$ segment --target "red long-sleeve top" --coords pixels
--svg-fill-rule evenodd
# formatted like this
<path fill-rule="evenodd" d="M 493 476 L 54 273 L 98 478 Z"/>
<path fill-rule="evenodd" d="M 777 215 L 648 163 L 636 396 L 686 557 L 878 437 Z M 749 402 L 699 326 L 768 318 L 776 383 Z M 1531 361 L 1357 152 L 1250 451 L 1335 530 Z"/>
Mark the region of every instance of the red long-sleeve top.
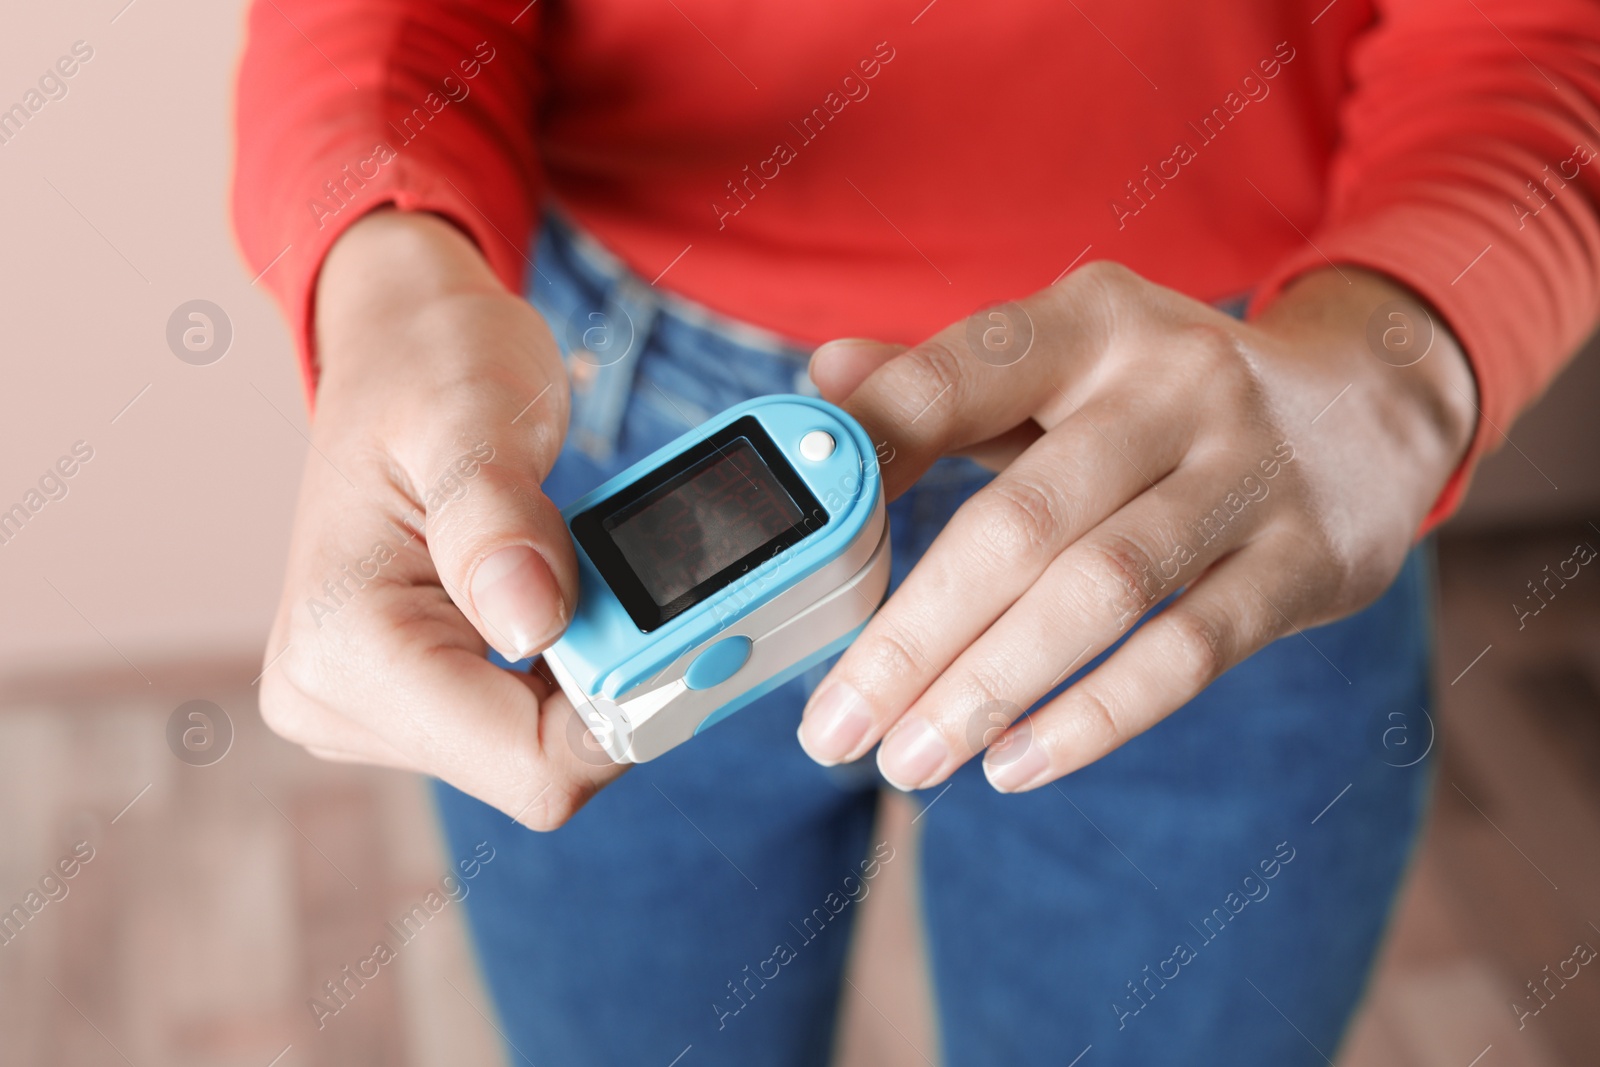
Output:
<path fill-rule="evenodd" d="M 1436 308 L 1465 347 L 1478 379 L 1482 416 L 1470 454 L 1434 509 L 1435 522 L 1457 505 L 1470 469 L 1594 327 L 1600 305 L 1600 6 L 1592 0 L 1071 0 L 817 0 L 800 7 L 733 0 L 543 0 L 256 0 L 239 80 L 234 216 L 245 256 L 287 309 L 310 385 L 316 375 L 311 323 L 315 276 L 332 242 L 365 211 L 384 203 L 446 215 L 475 240 L 506 284 L 520 288 L 540 204 L 551 198 L 646 279 L 718 310 L 808 343 L 848 335 L 912 343 L 987 304 L 1040 290 L 1077 262 L 1105 257 L 1204 301 L 1250 292 L 1258 309 L 1297 274 L 1333 263 L 1375 268 L 1408 286 Z"/>

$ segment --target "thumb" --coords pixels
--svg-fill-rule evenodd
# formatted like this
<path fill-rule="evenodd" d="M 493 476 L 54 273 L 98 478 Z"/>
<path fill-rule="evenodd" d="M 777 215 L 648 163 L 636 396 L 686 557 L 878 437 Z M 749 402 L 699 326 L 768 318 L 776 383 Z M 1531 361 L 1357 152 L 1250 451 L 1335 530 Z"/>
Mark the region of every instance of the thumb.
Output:
<path fill-rule="evenodd" d="M 567 383 L 557 364 L 558 380 L 515 386 L 485 386 L 440 424 L 426 453 L 433 480 L 422 490 L 428 549 L 445 590 L 486 641 L 509 660 L 522 660 L 551 645 L 566 627 L 578 596 L 577 559 L 562 515 L 540 487 L 559 453 L 566 426 Z"/>
<path fill-rule="evenodd" d="M 811 358 L 809 369 L 810 376 L 824 398 L 833 404 L 841 403 L 861 385 L 874 371 L 905 350 L 907 346 L 866 339 L 849 338 L 830 341 L 817 348 Z"/>

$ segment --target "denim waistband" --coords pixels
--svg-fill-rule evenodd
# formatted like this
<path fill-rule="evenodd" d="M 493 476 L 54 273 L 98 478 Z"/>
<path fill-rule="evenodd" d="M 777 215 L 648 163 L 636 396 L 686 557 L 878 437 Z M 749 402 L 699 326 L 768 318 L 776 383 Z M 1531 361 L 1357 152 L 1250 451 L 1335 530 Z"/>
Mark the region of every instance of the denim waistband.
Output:
<path fill-rule="evenodd" d="M 808 345 L 719 313 L 645 280 L 555 208 L 547 208 L 537 243 L 536 265 L 527 296 L 552 327 L 565 361 L 572 389 L 569 443 L 603 465 L 615 455 L 629 401 L 635 397 L 665 410 L 691 427 L 724 409 L 755 396 L 783 393 L 818 394 L 807 373 Z M 1217 304 L 1222 311 L 1241 318 L 1248 298 L 1243 296 Z"/>
<path fill-rule="evenodd" d="M 724 408 L 755 396 L 794 392 L 817 395 L 807 373 L 808 346 L 729 317 L 651 284 L 557 212 L 548 212 L 537 242 L 536 271 L 529 281 L 528 298 L 548 321 L 562 350 L 573 392 L 568 441 L 598 462 L 608 462 L 615 452 L 628 402 L 634 393 L 671 411 L 689 425 L 697 425 Z"/>

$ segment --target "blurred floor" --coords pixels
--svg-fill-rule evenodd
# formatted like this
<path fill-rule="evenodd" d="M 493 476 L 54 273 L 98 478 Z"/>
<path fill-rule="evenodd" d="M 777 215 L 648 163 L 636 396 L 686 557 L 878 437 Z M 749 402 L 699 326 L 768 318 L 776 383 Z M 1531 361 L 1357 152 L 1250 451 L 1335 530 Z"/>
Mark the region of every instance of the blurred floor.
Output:
<path fill-rule="evenodd" d="M 124 672 L 75 679 L 70 693 L 57 682 L 13 680 L 0 697 L 0 911 L 19 903 L 78 841 L 90 842 L 94 857 L 0 949 L 0 1063 L 41 1067 L 113 1064 L 226 1067 L 476 1064 L 501 1063 L 487 1001 L 466 952 L 459 904 L 448 904 L 319 1027 L 307 1000 L 359 960 L 449 870 L 421 784 L 406 775 L 320 764 L 265 732 L 252 713 L 251 663 L 147 671 L 153 684 L 130 694 Z M 1524 983 L 1545 982 L 1582 941 L 1600 946 L 1600 825 L 1600 566 L 1585 566 L 1564 586 L 1551 580 L 1545 608 L 1520 620 L 1512 605 L 1535 606 L 1526 584 L 1558 571 L 1580 540 L 1600 546 L 1600 530 L 1586 526 L 1512 535 L 1455 537 L 1441 548 L 1439 775 L 1434 814 L 1361 1019 L 1339 1060 L 1341 1067 L 1551 1067 L 1594 1063 L 1600 1044 L 1600 967 L 1540 986 L 1549 1005 L 1518 1023 L 1512 1001 L 1538 1006 Z M 935 1063 L 925 988 L 915 970 L 912 889 L 906 880 L 876 886 L 844 996 L 842 1066 Z M 210 766 L 187 766 L 168 751 L 165 726 L 173 708 L 192 697 L 213 700 L 228 712 L 237 734 L 225 758 Z M 910 809 L 900 804 L 886 813 L 887 833 L 906 833 Z"/>
<path fill-rule="evenodd" d="M 0 909 L 9 909 L 81 840 L 93 847 L 93 857 L 69 882 L 66 898 L 46 904 L 0 951 L 0 1064 L 33 1067 L 150 1067 L 338 1067 L 500 1063 L 496 1038 L 482 1014 L 490 1009 L 466 953 L 460 903 L 447 903 L 363 986 L 347 983 L 349 1006 L 319 1021 L 306 1002 L 370 955 L 379 938 L 399 944 L 384 928 L 424 900 L 449 870 L 421 781 L 405 774 L 322 764 L 267 732 L 255 717 L 250 679 L 260 667 L 241 663 L 198 675 L 154 670 L 149 693 L 88 692 L 71 700 L 14 698 L 0 715 Z M 237 732 L 230 750 L 212 766 L 190 766 L 176 759 L 165 741 L 168 716 L 178 704 L 199 696 L 225 708 Z"/>

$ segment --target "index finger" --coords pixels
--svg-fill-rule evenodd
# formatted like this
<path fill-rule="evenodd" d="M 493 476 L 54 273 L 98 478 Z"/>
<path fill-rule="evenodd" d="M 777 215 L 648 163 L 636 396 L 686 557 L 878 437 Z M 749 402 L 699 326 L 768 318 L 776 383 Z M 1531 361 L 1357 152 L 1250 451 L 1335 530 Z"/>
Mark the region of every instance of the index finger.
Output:
<path fill-rule="evenodd" d="M 554 829 L 623 769 L 583 748 L 586 731 L 567 699 L 489 662 L 483 640 L 442 586 L 422 539 L 400 540 L 399 511 L 350 503 L 339 526 L 320 525 L 291 549 L 290 590 L 273 633 L 276 653 L 261 681 L 261 716 L 276 733 L 312 749 L 414 768 L 439 777 L 535 829 Z M 367 556 L 379 566 L 341 565 Z M 332 602 L 323 586 L 345 593 Z"/>
<path fill-rule="evenodd" d="M 380 579 L 312 635 L 301 630 L 277 668 L 262 678 L 262 712 L 276 732 L 307 747 L 338 748 L 335 716 L 380 739 L 417 770 L 430 773 L 536 830 L 559 827 L 597 791 L 626 770 L 585 745 L 587 729 L 564 695 L 485 659 L 485 645 L 442 588 Z"/>
<path fill-rule="evenodd" d="M 1061 285 L 1036 296 L 986 309 L 896 356 L 874 371 L 841 406 L 857 418 L 876 443 L 888 443 L 895 459 L 883 467 L 885 493 L 892 498 L 907 490 L 939 457 L 989 440 L 1033 418 L 1048 429 L 1077 407 L 1069 385 L 1105 346 L 1110 327 L 1096 281 L 1073 283 L 1082 270 Z"/>

